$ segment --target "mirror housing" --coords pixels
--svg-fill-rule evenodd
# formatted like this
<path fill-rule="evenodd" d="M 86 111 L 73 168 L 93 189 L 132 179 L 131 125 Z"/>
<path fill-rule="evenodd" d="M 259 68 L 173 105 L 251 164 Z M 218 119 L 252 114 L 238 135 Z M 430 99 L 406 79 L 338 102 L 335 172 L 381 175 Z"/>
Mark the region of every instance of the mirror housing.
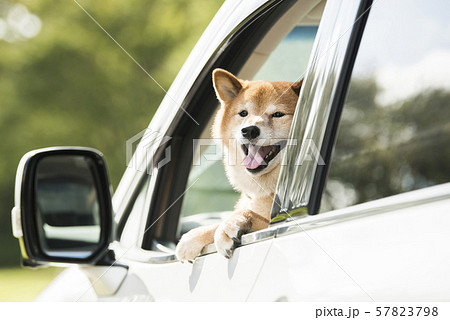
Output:
<path fill-rule="evenodd" d="M 114 254 L 107 249 L 113 238 L 114 229 L 110 185 L 105 161 L 102 154 L 95 149 L 79 147 L 56 147 L 36 150 L 29 152 L 22 157 L 17 170 L 15 190 L 15 206 L 12 210 L 12 222 L 13 234 L 19 240 L 23 265 L 33 267 L 52 264 L 66 263 L 73 264 L 101 264 L 114 258 Z"/>

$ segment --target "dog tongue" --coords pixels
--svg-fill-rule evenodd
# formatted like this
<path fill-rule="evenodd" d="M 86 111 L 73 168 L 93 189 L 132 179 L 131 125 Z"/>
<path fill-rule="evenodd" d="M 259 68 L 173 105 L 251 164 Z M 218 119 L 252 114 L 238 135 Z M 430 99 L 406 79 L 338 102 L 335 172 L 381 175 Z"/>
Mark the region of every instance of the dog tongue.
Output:
<path fill-rule="evenodd" d="M 246 147 L 248 147 L 248 155 L 246 155 L 243 159 L 243 163 L 246 168 L 251 169 L 255 169 L 261 165 L 264 161 L 264 157 L 269 153 L 272 148 L 272 146 L 258 146 L 250 144 Z"/>

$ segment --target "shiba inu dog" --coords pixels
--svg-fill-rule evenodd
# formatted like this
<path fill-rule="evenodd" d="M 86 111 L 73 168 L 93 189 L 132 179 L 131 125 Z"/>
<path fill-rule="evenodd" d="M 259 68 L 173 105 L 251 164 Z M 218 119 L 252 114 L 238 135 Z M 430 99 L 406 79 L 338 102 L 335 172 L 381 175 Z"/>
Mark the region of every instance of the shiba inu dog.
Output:
<path fill-rule="evenodd" d="M 195 259 L 205 246 L 214 242 L 218 252 L 229 259 L 236 245 L 240 243 L 240 238 L 242 234 L 266 228 L 269 224 L 271 209 L 282 160 L 302 81 L 293 83 L 281 81 L 274 82 L 264 81 L 247 81 L 239 79 L 227 71 L 217 68 L 213 73 L 213 85 L 221 106 L 215 117 L 215 121 L 212 129 L 213 137 L 224 143 L 224 163 L 227 176 L 230 182 L 241 195 L 232 215 L 219 224 L 199 227 L 191 230 L 182 236 L 176 248 L 176 256 L 182 261 Z"/>

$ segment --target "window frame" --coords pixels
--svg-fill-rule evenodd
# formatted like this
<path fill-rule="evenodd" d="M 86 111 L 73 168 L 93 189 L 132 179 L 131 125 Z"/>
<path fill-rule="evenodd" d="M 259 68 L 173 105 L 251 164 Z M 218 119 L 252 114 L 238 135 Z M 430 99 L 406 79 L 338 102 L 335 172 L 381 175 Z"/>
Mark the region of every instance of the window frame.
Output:
<path fill-rule="evenodd" d="M 266 11 L 270 11 L 281 4 L 281 11 L 276 14 L 281 15 L 295 4 L 296 0 L 285 1 L 281 0 L 270 0 L 261 2 L 260 7 L 256 7 L 249 12 L 248 16 L 229 33 L 212 52 L 196 78 L 192 79 L 192 85 L 188 85 L 190 89 L 181 96 L 177 91 L 173 92 L 172 87 L 169 91 L 173 97 L 183 98 L 183 103 L 176 106 L 176 114 L 172 113 L 169 117 L 169 121 L 164 124 L 157 123 L 152 127 L 153 120 L 146 132 L 143 131 L 128 140 L 136 140 L 138 136 L 145 136 L 149 129 L 160 133 L 164 132 L 166 137 L 173 133 L 175 128 L 182 123 L 187 125 L 194 120 L 186 114 L 198 114 L 192 101 L 202 84 L 211 84 L 210 74 L 217 64 L 222 63 L 221 56 L 230 48 L 230 44 L 246 29 L 263 16 L 268 15 Z M 115 220 L 116 228 L 115 239 L 119 241 L 122 233 L 135 202 L 148 175 L 152 175 L 151 180 L 156 179 L 159 171 L 164 171 L 151 167 L 164 157 L 165 148 L 171 143 L 162 143 L 139 154 L 135 151 L 121 180 L 112 200 L 115 213 Z M 215 35 L 209 32 L 207 38 L 205 33 L 195 47 L 201 45 L 202 50 L 211 41 L 218 40 L 210 38 Z M 233 13 L 239 6 L 230 3 L 225 5 L 218 11 L 223 11 Z M 242 61 L 233 61 L 233 53 L 229 59 L 234 63 L 234 67 L 228 69 L 232 72 L 237 72 L 242 66 Z M 172 107 L 174 99 L 166 96 L 159 107 Z M 186 80 L 186 72 L 182 69 L 193 70 L 183 67 L 172 86 L 181 84 L 176 82 L 180 77 Z M 223 23 L 224 15 L 219 12 L 212 22 L 217 28 L 217 21 Z M 211 117 L 215 110 L 202 110 L 211 113 L 206 116 Z M 249 5 L 242 8 L 246 11 L 255 5 Z M 199 57 L 199 52 L 194 48 L 190 55 L 196 53 Z M 148 157 L 148 152 L 153 152 L 152 159 Z M 258 45 L 252 41 L 253 48 Z M 273 16 L 271 20 L 278 21 Z M 159 187 L 161 182 L 159 177 L 158 182 Z M 216 97 L 213 103 L 217 103 Z M 148 208 L 143 209 L 147 212 Z M 147 216 L 148 212 L 143 213 Z"/>
<path fill-rule="evenodd" d="M 182 203 L 182 198 L 187 187 L 187 181 L 192 163 L 192 140 L 199 138 L 203 130 L 216 110 L 217 100 L 211 84 L 211 73 L 216 68 L 224 68 L 237 75 L 261 40 L 279 19 L 296 1 L 290 0 L 288 1 L 273 1 L 267 2 L 241 23 L 220 45 L 204 67 L 184 100 L 177 115 L 170 125 L 166 135 L 171 137 L 170 143 L 171 151 L 171 161 L 166 165 L 158 170 L 155 186 L 146 223 L 145 232 L 141 246 L 145 250 L 153 250 L 153 240 L 176 242 L 177 233 Z M 196 125 L 192 120 L 182 109 L 186 110 L 200 125 Z M 182 162 L 178 154 L 183 154 L 183 158 L 190 160 Z M 156 154 L 154 163 L 158 162 L 160 155 Z M 195 108 L 199 105 L 211 107 L 209 108 Z"/>
<path fill-rule="evenodd" d="M 177 114 L 169 126 L 166 136 L 170 136 L 171 140 L 159 146 L 153 160 L 153 164 L 164 158 L 164 150 L 167 146 L 171 147 L 172 157 L 170 163 L 157 170 L 157 176 L 150 179 L 156 179 L 151 197 L 150 208 L 144 208 L 147 217 L 142 242 L 136 246 L 145 250 L 153 250 L 153 240 L 176 242 L 176 238 L 183 197 L 192 162 L 192 156 L 193 150 L 191 140 L 199 137 L 216 110 L 213 106 L 217 105 L 215 94 L 211 85 L 211 71 L 219 67 L 224 68 L 237 75 L 259 42 L 278 20 L 296 1 L 290 1 L 270 1 L 262 6 L 239 25 L 220 45 L 204 67 L 186 96 Z M 339 78 L 337 91 L 332 98 L 333 110 L 328 119 L 326 133 L 320 148 L 320 153 L 328 165 L 334 143 L 338 123 L 351 73 L 351 68 L 354 62 L 368 14 L 364 18 L 358 19 L 351 29 L 351 40 L 345 56 L 345 65 L 346 71 Z M 327 165 L 314 172 L 313 179 L 313 185 L 308 206 L 309 214 L 317 214 L 328 169 Z M 246 245 L 260 241 L 292 233 L 292 230 L 281 224 L 243 236 L 241 245 Z M 140 190 L 136 188 L 119 221 L 120 231 L 122 231 L 128 215 Z M 175 256 L 170 254 L 162 257 L 135 257 L 135 260 L 141 260 L 148 263 L 157 263 L 175 261 Z M 373 0 L 360 0 L 357 17 L 369 10 Z M 201 126 L 196 126 L 190 117 L 186 115 L 183 109 L 198 121 Z M 215 251 L 211 246 L 205 248 L 204 253 L 209 253 Z M 210 108 L 194 108 L 199 104 L 212 107 Z M 178 154 L 183 154 L 183 158 L 189 160 L 182 163 Z M 140 179 L 139 186 L 146 179 L 144 174 Z M 240 55 L 233 53 L 239 47 Z"/>

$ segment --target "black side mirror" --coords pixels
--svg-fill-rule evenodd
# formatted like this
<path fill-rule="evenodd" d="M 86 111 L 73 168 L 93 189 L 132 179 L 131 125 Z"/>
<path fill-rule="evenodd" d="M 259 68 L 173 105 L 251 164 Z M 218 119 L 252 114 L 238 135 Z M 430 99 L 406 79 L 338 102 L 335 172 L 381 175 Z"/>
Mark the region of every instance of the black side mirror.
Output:
<path fill-rule="evenodd" d="M 17 170 L 15 196 L 15 206 L 12 211 L 12 223 L 14 236 L 19 239 L 23 264 L 27 266 L 35 266 L 56 263 L 94 264 L 107 255 L 109 243 L 113 240 L 113 221 L 110 186 L 105 162 L 101 153 L 95 149 L 76 147 L 56 147 L 31 151 L 22 157 Z"/>

